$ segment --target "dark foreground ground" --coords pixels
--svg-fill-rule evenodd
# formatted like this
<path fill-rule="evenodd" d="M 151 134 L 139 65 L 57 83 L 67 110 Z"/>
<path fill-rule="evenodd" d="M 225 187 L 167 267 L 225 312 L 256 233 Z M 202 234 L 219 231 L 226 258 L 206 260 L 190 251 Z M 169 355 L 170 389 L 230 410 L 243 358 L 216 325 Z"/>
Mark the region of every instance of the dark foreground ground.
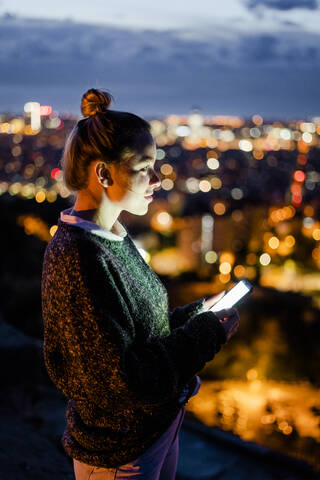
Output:
<path fill-rule="evenodd" d="M 64 418 L 65 400 L 56 389 L 52 387 L 43 368 L 42 361 L 42 342 L 21 333 L 20 331 L 0 320 L 0 346 L 1 376 L 0 419 L 1 423 L 0 436 L 0 479 L 13 480 L 74 480 L 72 461 L 64 452 L 60 443 L 60 437 L 64 427 Z M 238 437 L 215 428 L 211 428 L 198 423 L 187 412 L 180 435 L 180 453 L 176 480 L 240 480 L 244 479 L 263 480 L 275 479 L 288 480 L 307 480 L 320 479 L 320 475 L 313 471 L 308 464 L 292 459 L 250 442 L 244 442 Z"/>

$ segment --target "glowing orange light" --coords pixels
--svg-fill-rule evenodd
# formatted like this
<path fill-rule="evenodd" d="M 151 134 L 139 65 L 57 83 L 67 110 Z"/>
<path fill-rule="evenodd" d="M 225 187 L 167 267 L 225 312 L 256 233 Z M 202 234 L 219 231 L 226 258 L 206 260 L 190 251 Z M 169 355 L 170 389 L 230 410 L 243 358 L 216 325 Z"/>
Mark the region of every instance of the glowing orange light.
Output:
<path fill-rule="evenodd" d="M 216 202 L 218 203 L 215 203 L 213 208 L 215 213 L 218 215 L 223 215 L 225 213 L 226 209 L 225 205 L 221 202 Z"/>
<path fill-rule="evenodd" d="M 305 216 L 310 217 L 312 217 L 314 214 L 314 208 L 310 205 L 306 205 L 304 209 L 304 212 Z"/>
<path fill-rule="evenodd" d="M 306 175 L 305 174 L 302 170 L 296 170 L 294 173 L 294 180 L 300 183 L 303 183 L 305 179 Z"/>
<path fill-rule="evenodd" d="M 234 269 L 234 275 L 238 278 L 242 278 L 244 277 L 246 272 L 245 268 L 241 265 L 237 265 Z"/>

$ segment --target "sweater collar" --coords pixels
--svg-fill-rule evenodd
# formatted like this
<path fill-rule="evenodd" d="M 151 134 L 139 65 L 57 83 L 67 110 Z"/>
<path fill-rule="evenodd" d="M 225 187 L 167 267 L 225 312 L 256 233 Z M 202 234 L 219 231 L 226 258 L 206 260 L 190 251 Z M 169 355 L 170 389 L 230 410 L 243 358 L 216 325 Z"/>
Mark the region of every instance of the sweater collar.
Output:
<path fill-rule="evenodd" d="M 111 230 L 106 229 L 101 227 L 94 222 L 89 221 L 75 215 L 71 215 L 72 207 L 71 207 L 60 212 L 60 219 L 62 222 L 71 224 L 77 226 L 86 230 L 103 238 L 113 241 L 122 241 L 127 234 L 127 232 L 123 225 L 117 220 L 114 224 Z"/>

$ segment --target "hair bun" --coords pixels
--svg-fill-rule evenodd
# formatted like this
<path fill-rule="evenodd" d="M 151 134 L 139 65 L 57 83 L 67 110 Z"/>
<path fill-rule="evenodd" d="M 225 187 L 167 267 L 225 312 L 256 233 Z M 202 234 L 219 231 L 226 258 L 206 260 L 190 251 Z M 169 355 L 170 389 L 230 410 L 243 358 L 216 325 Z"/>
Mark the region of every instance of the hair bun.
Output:
<path fill-rule="evenodd" d="M 83 94 L 81 101 L 81 112 L 84 117 L 92 116 L 101 113 L 105 113 L 108 109 L 109 105 L 110 105 L 113 98 L 111 94 L 105 91 L 100 91 L 102 90 L 92 88 Z"/>

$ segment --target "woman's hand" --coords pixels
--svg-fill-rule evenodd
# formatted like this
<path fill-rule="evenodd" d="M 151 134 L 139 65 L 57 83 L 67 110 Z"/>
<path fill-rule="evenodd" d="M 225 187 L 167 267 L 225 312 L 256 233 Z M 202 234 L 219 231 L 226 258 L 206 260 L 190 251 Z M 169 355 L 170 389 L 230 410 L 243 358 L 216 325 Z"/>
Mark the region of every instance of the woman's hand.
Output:
<path fill-rule="evenodd" d="M 218 318 L 226 333 L 227 339 L 227 341 L 235 334 L 239 327 L 239 322 L 240 320 L 238 312 L 235 308 L 229 308 L 231 309 L 226 309 L 216 312 L 214 312 L 215 314 Z"/>

